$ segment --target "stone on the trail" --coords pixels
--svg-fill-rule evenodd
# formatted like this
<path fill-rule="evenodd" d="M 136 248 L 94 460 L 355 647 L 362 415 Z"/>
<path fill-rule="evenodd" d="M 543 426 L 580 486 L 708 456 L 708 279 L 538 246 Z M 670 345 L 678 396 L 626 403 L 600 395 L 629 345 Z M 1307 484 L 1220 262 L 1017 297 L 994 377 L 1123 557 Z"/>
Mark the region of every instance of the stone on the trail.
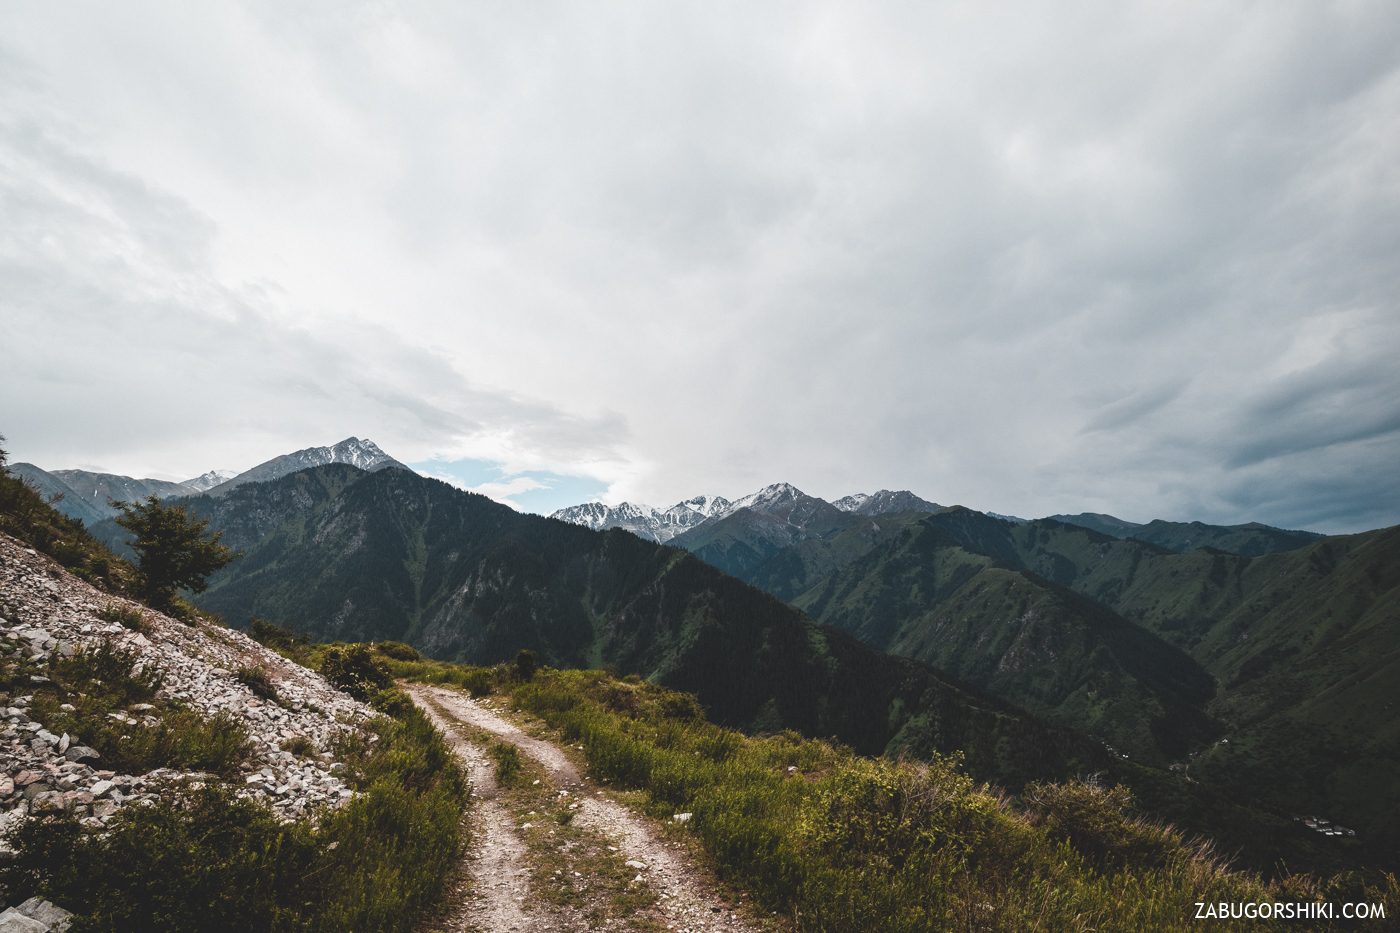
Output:
<path fill-rule="evenodd" d="M 648 866 L 642 861 L 634 859 L 630 859 L 625 862 L 626 866 L 635 870 L 644 871 L 648 869 Z"/>

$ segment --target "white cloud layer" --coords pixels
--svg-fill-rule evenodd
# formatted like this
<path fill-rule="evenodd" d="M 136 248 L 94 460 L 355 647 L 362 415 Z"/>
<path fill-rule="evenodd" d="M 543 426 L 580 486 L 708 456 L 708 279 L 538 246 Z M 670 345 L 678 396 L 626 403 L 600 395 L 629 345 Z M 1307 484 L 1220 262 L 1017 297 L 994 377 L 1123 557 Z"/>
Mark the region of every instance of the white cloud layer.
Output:
<path fill-rule="evenodd" d="M 1400 16 L 1391 3 L 903 5 L 325 4 L 34 4 L 0 10 L 0 424 L 18 457 L 57 467 L 89 462 L 132 473 L 192 474 L 358 433 L 405 460 L 468 458 L 607 481 L 611 495 L 667 504 L 701 491 L 735 495 L 780 478 L 822 495 L 904 486 L 936 500 L 1029 515 L 1090 509 L 1137 519 L 1253 520 L 1345 531 L 1400 521 L 1400 101 Z"/>

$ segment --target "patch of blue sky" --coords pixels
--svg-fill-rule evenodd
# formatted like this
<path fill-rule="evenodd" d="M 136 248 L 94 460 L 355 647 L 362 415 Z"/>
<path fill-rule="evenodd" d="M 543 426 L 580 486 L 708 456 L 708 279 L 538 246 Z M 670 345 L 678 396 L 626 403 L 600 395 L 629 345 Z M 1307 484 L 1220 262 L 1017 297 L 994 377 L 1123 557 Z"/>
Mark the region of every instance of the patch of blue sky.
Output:
<path fill-rule="evenodd" d="M 527 512 L 548 514 L 560 508 L 589 501 L 602 495 L 607 490 L 607 484 L 591 477 L 543 471 L 506 472 L 497 462 L 477 459 L 429 460 L 408 464 L 417 472 L 487 496 Z"/>

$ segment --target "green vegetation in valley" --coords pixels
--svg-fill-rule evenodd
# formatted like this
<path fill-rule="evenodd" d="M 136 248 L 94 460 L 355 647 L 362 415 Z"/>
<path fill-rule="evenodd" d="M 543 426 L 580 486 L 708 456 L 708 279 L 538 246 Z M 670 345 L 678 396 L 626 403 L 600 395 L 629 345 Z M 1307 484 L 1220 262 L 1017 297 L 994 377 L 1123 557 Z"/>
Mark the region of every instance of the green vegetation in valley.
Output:
<path fill-rule="evenodd" d="M 1254 558 L 1206 547 L 1175 553 L 1186 539 L 1155 544 L 1052 519 L 1015 524 L 956 506 L 930 515 L 882 515 L 877 522 L 794 544 L 757 566 L 748 579 L 876 648 L 913 657 L 1063 725 L 1095 735 L 1138 763 L 1177 768 L 1174 778 L 1117 763 L 1154 809 L 1217 835 L 1261 866 L 1395 865 L 1400 821 L 1400 720 L 1375 714 L 1400 701 L 1400 641 L 1400 528 L 1329 538 L 1257 527 L 1179 526 L 1184 535 L 1208 531 Z M 1309 815 L 1325 816 L 1357 830 L 1347 839 L 1280 830 L 1278 823 Z M 1170 531 L 1168 522 L 1132 528 Z"/>

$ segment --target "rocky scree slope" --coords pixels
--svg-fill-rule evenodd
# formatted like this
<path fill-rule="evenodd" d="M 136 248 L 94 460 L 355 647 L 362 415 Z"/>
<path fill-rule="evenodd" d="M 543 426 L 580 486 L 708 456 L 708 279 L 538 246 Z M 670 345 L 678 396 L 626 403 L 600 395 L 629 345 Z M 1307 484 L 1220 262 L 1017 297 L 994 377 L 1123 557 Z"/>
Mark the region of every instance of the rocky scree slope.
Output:
<path fill-rule="evenodd" d="M 162 677 L 159 697 L 210 717 L 224 713 L 245 727 L 250 738 L 238 775 L 223 779 L 204 773 L 159 769 L 142 774 L 123 774 L 104 768 L 99 752 L 83 745 L 81 736 L 56 733 L 31 717 L 33 691 L 0 695 L 0 833 L 30 814 L 60 810 L 74 811 L 88 826 L 104 824 L 124 805 L 156 799 L 162 784 L 231 780 L 241 795 L 265 799 L 282 818 L 295 818 L 349 799 L 353 793 L 337 774 L 343 767 L 331 759 L 335 739 L 374 716 L 372 709 L 333 688 L 320 676 L 268 650 L 241 633 L 208 623 L 187 624 L 136 603 L 100 592 L 12 538 L 0 534 L 0 666 L 29 670 L 27 690 L 40 691 L 48 680 L 43 671 L 53 660 L 107 644 L 133 654 Z M 156 725 L 150 703 L 106 714 L 134 730 Z M 238 679 L 237 672 L 252 668 L 263 671 L 277 698 L 264 700 Z M 141 632 L 105 618 L 114 606 L 142 618 Z M 281 746 L 297 739 L 304 753 L 299 757 Z"/>

